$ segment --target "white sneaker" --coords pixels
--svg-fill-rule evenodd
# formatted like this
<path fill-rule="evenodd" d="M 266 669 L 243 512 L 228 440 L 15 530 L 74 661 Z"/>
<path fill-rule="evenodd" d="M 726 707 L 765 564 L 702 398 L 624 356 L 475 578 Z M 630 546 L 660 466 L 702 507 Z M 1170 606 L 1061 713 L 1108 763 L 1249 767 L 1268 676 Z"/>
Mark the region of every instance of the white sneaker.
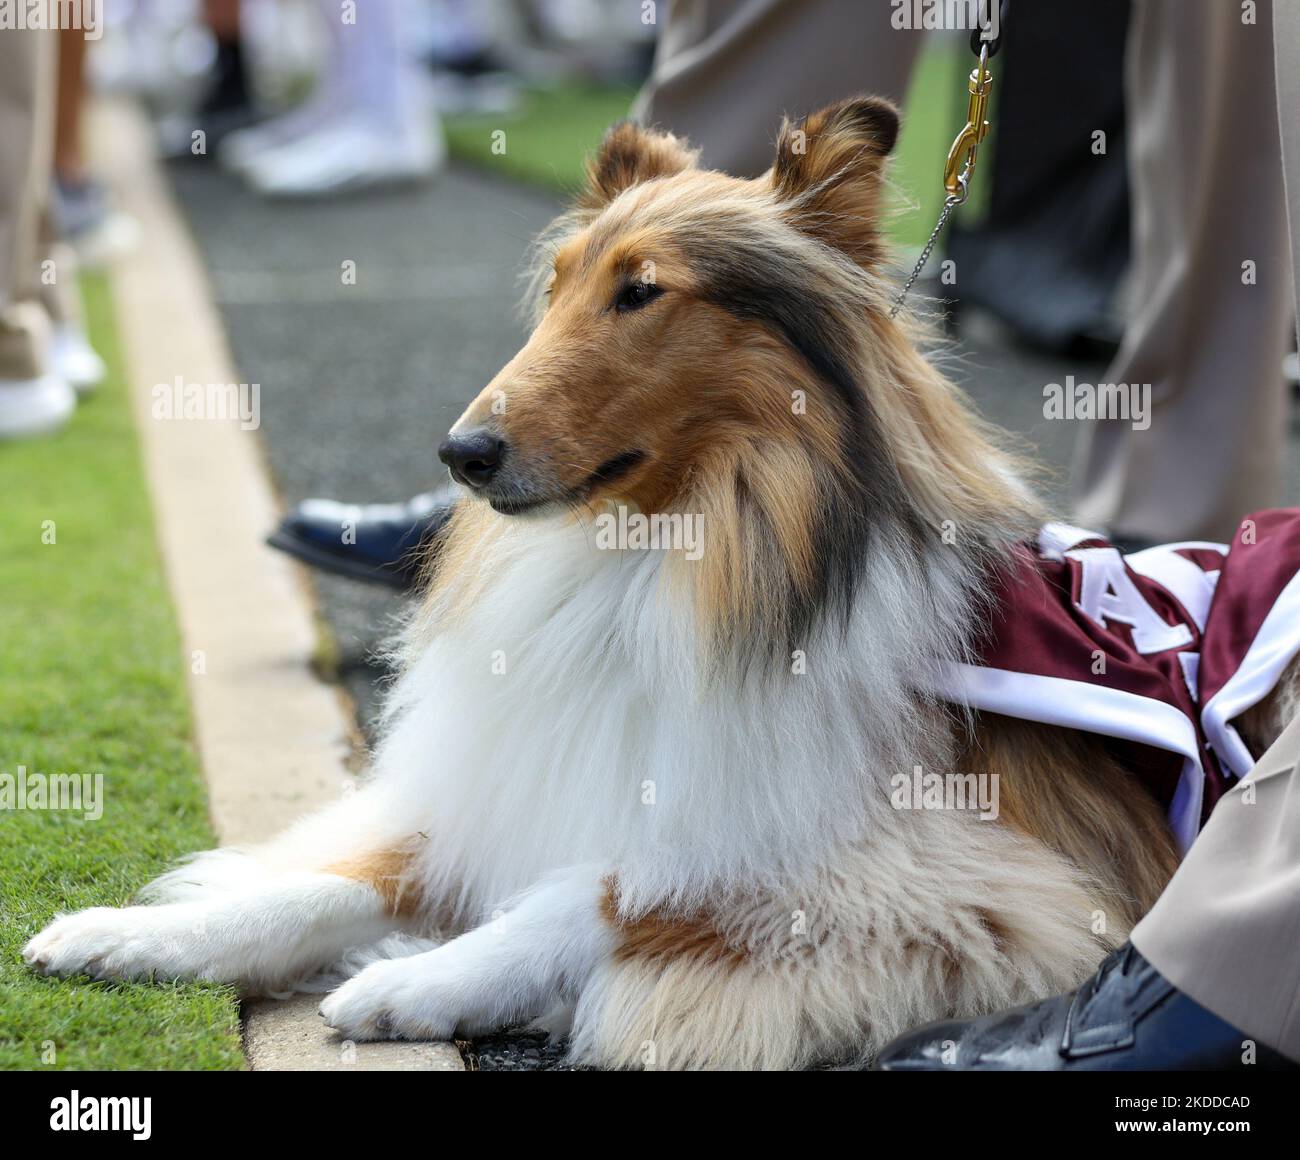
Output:
<path fill-rule="evenodd" d="M 37 436 L 57 430 L 71 417 L 76 405 L 76 392 L 66 381 L 53 374 L 26 380 L 0 379 L 0 439 L 14 439 Z"/>
<path fill-rule="evenodd" d="M 310 101 L 260 124 L 231 132 L 222 139 L 217 149 L 217 160 L 225 170 L 246 177 L 250 168 L 259 158 L 293 143 L 320 130 L 333 117 L 337 116 L 336 102 L 324 99 Z"/>
<path fill-rule="evenodd" d="M 445 162 L 445 145 L 439 125 L 421 126 L 421 131 L 384 133 L 368 125 L 354 122 L 327 128 L 254 159 L 245 173 L 252 188 L 271 197 L 314 197 L 381 185 L 415 181 L 431 177 Z"/>
<path fill-rule="evenodd" d="M 85 335 L 78 327 L 65 324 L 56 327 L 52 333 L 49 356 L 53 374 L 71 385 L 79 396 L 89 394 L 101 384 L 106 374 L 106 367 L 102 359 L 90 344 Z"/>

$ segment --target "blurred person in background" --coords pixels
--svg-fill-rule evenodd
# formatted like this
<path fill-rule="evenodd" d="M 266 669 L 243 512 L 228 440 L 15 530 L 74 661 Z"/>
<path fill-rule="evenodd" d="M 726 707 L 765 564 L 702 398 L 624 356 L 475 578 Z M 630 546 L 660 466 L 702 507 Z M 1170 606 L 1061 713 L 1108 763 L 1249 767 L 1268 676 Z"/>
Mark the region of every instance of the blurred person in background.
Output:
<path fill-rule="evenodd" d="M 65 29 L 58 31 L 58 59 L 54 133 L 53 178 L 47 211 L 43 214 L 42 231 L 45 255 L 58 275 L 53 281 L 42 281 L 43 302 L 52 321 L 51 360 L 57 372 L 83 396 L 100 384 L 107 370 L 86 337 L 76 274 L 79 267 L 92 266 L 112 252 L 113 245 L 108 236 L 116 228 L 133 233 L 134 223 L 125 224 L 109 207 L 105 188 L 91 174 L 85 162 L 82 141 L 84 108 L 87 98 L 85 67 L 88 42 L 81 30 Z"/>
<path fill-rule="evenodd" d="M 106 212 L 106 193 L 102 185 L 92 177 L 85 162 L 82 145 L 82 118 L 86 94 L 85 67 L 87 44 L 85 37 L 74 28 L 58 31 L 58 72 L 53 165 L 54 169 L 56 211 L 62 231 L 69 239 L 83 238 L 96 228 Z"/>
<path fill-rule="evenodd" d="M 41 434 L 59 428 L 72 414 L 77 400 L 72 386 L 52 372 L 49 356 L 51 321 L 42 302 L 39 271 L 41 218 L 48 189 L 52 153 L 57 33 L 7 30 L 0 32 L 0 436 L 11 438 Z"/>
<path fill-rule="evenodd" d="M 298 107 L 262 123 L 225 134 L 215 145 L 221 164 L 244 177 L 253 189 L 271 196 L 308 197 L 431 177 L 444 165 L 445 146 L 441 125 L 431 101 L 426 71 L 411 46 L 403 0 L 368 0 L 351 11 L 336 0 L 315 0 L 327 41 L 325 59 L 311 96 Z M 208 0 L 224 7 L 230 26 L 237 30 L 239 0 Z"/>
<path fill-rule="evenodd" d="M 206 157 L 209 146 L 216 147 L 227 135 L 254 122 L 257 118 L 242 20 L 243 0 L 195 0 L 194 11 L 186 14 L 178 5 L 165 5 L 155 0 L 141 0 L 133 7 L 123 29 L 127 46 L 116 65 L 118 75 L 112 79 L 118 86 L 142 93 L 161 108 L 157 129 L 163 155 L 171 160 L 186 156 Z M 195 134 L 201 134 L 205 147 L 194 150 Z"/>
<path fill-rule="evenodd" d="M 255 118 L 249 67 L 246 60 L 241 23 L 241 0 L 203 0 L 203 20 L 212 36 L 214 54 L 206 89 L 196 112 L 196 121 L 203 127 L 210 142 L 217 144 L 228 134 L 250 124 Z"/>
<path fill-rule="evenodd" d="M 1204 0 L 1134 0 L 1126 74 L 1130 127 L 1128 145 L 1134 242 L 1129 314 L 1121 348 L 1106 375 L 1106 382 L 1152 385 L 1152 411 L 1145 431 L 1116 419 L 1101 419 L 1084 427 L 1074 513 L 1080 525 L 1107 529 L 1114 539 L 1133 546 L 1180 540 L 1230 541 L 1245 513 L 1275 504 L 1281 497 L 1290 400 L 1283 371 L 1284 357 L 1296 335 L 1282 133 L 1297 113 L 1284 98 L 1283 51 L 1297 46 L 1278 34 L 1293 18 L 1291 0 L 1262 0 L 1251 6 Z M 1293 200 L 1289 230 L 1300 230 Z"/>
<path fill-rule="evenodd" d="M 73 415 L 78 394 L 92 390 L 103 376 L 104 366 L 86 340 L 81 326 L 75 262 L 69 249 L 58 241 L 58 226 L 52 207 L 57 118 L 61 132 L 76 134 L 80 123 L 68 108 L 59 118 L 59 55 L 61 44 L 68 45 L 70 68 L 79 72 L 83 33 L 8 29 L 0 31 L 0 439 L 41 435 L 59 428 Z M 71 150 L 70 141 L 63 140 L 63 151 Z"/>
<path fill-rule="evenodd" d="M 143 0 L 132 10 L 128 29 L 136 41 L 128 55 L 131 66 L 152 66 L 153 76 L 136 81 L 141 91 L 161 102 L 164 109 L 157 126 L 163 156 L 173 159 L 188 155 L 207 156 L 206 142 L 216 146 L 227 134 L 251 124 L 257 117 L 241 19 L 242 0 L 202 0 L 188 19 L 175 9 L 157 4 L 154 0 Z M 179 103 L 168 89 L 183 76 L 188 78 L 190 90 Z M 201 131 L 206 147 L 197 154 L 193 149 L 194 133 Z"/>

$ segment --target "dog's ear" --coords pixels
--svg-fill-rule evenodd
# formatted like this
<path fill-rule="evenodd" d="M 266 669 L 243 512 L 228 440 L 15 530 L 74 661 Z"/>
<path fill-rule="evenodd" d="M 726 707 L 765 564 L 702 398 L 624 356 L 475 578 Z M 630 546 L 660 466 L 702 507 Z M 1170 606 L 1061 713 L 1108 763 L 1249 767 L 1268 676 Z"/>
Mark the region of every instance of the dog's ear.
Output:
<path fill-rule="evenodd" d="M 670 134 L 645 129 L 628 120 L 610 127 L 596 153 L 589 159 L 587 169 L 587 186 L 579 198 L 579 204 L 583 209 L 600 210 L 628 187 L 656 178 L 670 176 L 694 166 L 697 155 L 684 141 Z"/>
<path fill-rule="evenodd" d="M 897 107 L 881 97 L 860 96 L 841 101 L 808 116 L 797 124 L 787 119 L 781 127 L 771 179 L 775 194 L 797 227 L 829 244 L 838 247 L 866 266 L 877 257 L 877 223 L 884 162 L 896 143 L 900 125 Z"/>

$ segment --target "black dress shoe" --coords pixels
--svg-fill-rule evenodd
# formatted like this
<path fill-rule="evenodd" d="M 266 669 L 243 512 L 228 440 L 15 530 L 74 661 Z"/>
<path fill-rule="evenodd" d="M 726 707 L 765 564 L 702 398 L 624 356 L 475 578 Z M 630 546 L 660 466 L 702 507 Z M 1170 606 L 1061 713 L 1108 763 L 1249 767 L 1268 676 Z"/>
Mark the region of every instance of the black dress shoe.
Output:
<path fill-rule="evenodd" d="M 308 499 L 287 514 L 266 542 L 319 569 L 364 582 L 380 584 L 404 591 L 413 588 L 430 553 L 434 551 L 460 495 L 459 489 L 452 487 L 414 497 L 406 503 L 351 505 L 324 499 Z"/>
<path fill-rule="evenodd" d="M 1243 1062 L 1250 1038 L 1176 989 L 1128 942 L 1106 958 L 1096 975 L 1077 991 L 1006 1012 L 971 1020 L 936 1023 L 908 1033 L 886 1046 L 874 1062 L 877 1070 L 1095 1071 L 1292 1069 L 1300 1066 L 1257 1042 L 1253 1065 Z"/>

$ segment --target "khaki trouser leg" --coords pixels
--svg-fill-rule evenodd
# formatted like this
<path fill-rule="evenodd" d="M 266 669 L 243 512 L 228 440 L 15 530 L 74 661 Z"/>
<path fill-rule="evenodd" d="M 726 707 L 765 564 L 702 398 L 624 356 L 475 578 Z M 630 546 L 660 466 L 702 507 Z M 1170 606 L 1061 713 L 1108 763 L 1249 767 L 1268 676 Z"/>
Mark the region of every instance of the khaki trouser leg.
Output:
<path fill-rule="evenodd" d="M 1133 931 L 1132 941 L 1165 977 L 1196 1001 L 1256 1039 L 1300 1061 L 1300 777 L 1295 768 L 1300 755 L 1300 722 L 1297 718 L 1262 759 L 1254 771 L 1222 799 L 1162 897 Z"/>
<path fill-rule="evenodd" d="M 1300 722 L 1297 718 L 1263 757 L 1253 772 L 1221 801 L 1162 898 L 1133 932 L 1134 944 L 1169 980 L 1207 1008 L 1262 1042 L 1300 1062 L 1300 771 Z M 1293 64 L 1300 49 L 1300 4 L 1278 4 L 1275 11 L 1277 96 L 1294 272 L 1300 272 L 1300 82 Z"/>
<path fill-rule="evenodd" d="M 771 166 L 781 115 L 802 116 L 837 100 L 866 91 L 902 101 L 923 32 L 892 28 L 890 0 L 669 0 L 652 73 L 633 110 L 637 119 L 683 136 L 702 149 L 702 164 L 744 177 L 756 176 Z"/>
<path fill-rule="evenodd" d="M 41 213 L 47 197 L 50 178 L 57 34 L 46 32 L 0 30 L 0 379 L 27 379 L 45 372 L 44 357 L 49 320 L 40 302 L 40 241 Z"/>
<path fill-rule="evenodd" d="M 1121 349 L 1106 378 L 1110 382 L 1152 384 L 1151 427 L 1139 432 L 1123 420 L 1101 420 L 1085 433 L 1076 520 L 1121 535 L 1159 540 L 1230 539 L 1244 513 L 1278 501 L 1286 426 L 1286 401 L 1280 366 L 1291 323 L 1290 267 L 1280 167 L 1270 0 L 1259 0 L 1256 24 L 1242 24 L 1242 5 L 1214 0 L 1135 0 L 1126 77 L 1134 222 L 1133 315 Z M 1245 262 L 1254 263 L 1254 285 L 1242 283 Z"/>
<path fill-rule="evenodd" d="M 42 268 L 53 271 L 53 279 L 43 279 L 40 288 L 40 303 L 55 326 L 66 325 L 78 330 L 84 330 L 84 319 L 78 279 L 79 264 L 76 252 L 70 244 L 60 239 L 51 226 L 48 213 L 45 217 L 46 224 L 41 233 L 40 260 Z"/>

